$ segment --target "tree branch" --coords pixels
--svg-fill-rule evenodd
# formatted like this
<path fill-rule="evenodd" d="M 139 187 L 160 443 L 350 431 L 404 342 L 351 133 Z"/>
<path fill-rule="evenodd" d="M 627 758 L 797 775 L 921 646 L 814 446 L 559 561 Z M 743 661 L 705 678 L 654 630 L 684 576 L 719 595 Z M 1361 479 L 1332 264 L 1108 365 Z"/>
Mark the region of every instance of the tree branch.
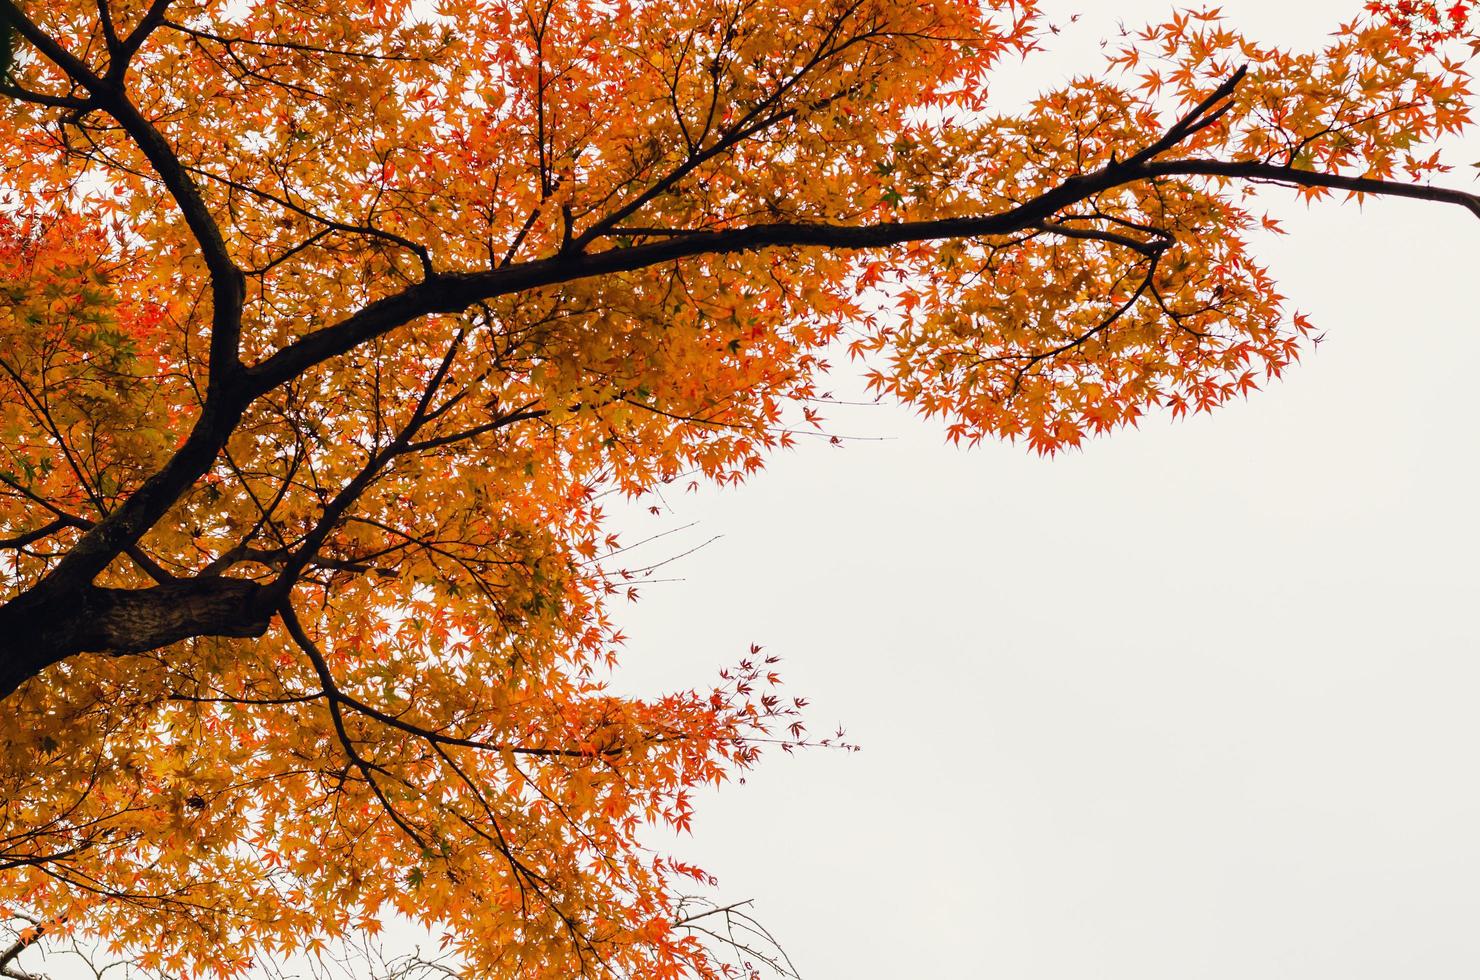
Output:
<path fill-rule="evenodd" d="M 164 137 L 128 98 L 122 86 L 121 62 L 116 61 L 107 76 L 99 76 L 86 63 L 59 44 L 19 9 L 14 0 L 0 0 L 0 12 L 20 35 L 90 95 L 90 103 L 112 116 L 144 155 L 172 197 L 193 236 L 210 273 L 213 302 L 207 392 L 202 411 L 185 443 L 169 462 L 114 511 L 83 536 L 32 592 L 41 597 L 90 583 L 118 554 L 137 541 L 197 477 L 208 469 L 248 403 L 235 392 L 240 369 L 239 344 L 246 279 L 231 258 L 222 233 L 197 186 Z M 156 0 L 119 49 L 125 57 L 137 51 L 152 30 L 161 22 L 170 0 Z"/>
<path fill-rule="evenodd" d="M 319 364 L 422 315 L 458 313 L 480 301 L 562 283 L 638 270 L 694 257 L 718 256 L 772 248 L 816 247 L 843 250 L 877 249 L 920 242 L 1005 235 L 1040 227 L 1060 209 L 1116 187 L 1155 177 L 1204 175 L 1351 190 L 1355 192 L 1458 204 L 1480 216 L 1480 196 L 1462 191 L 1367 178 L 1344 177 L 1258 163 L 1187 159 L 1183 160 L 1113 163 L 1086 175 L 1072 177 L 1038 197 L 1006 211 L 977 216 L 853 226 L 816 223 L 773 223 L 672 235 L 662 241 L 589 253 L 569 253 L 478 272 L 442 274 L 369 305 L 342 321 L 306 335 L 246 371 L 246 387 L 255 397 Z"/>
<path fill-rule="evenodd" d="M 1384 179 L 1330 174 L 1256 161 L 1228 161 L 1188 158 L 1147 163 L 1141 168 L 1147 176 L 1208 176 L 1278 184 L 1295 187 L 1317 187 L 1383 197 L 1395 197 L 1461 206 L 1480 218 L 1480 195 L 1456 189 L 1398 182 Z"/>

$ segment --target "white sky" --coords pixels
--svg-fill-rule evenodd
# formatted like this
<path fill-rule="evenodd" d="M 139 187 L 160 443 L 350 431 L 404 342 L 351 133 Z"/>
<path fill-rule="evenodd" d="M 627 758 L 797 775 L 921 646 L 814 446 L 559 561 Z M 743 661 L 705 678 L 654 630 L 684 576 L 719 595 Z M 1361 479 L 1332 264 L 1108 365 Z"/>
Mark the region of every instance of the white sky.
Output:
<path fill-rule="evenodd" d="M 633 515 L 628 539 L 698 519 L 688 543 L 725 537 L 665 570 L 685 581 L 650 586 L 625 613 L 628 681 L 658 688 L 703 683 L 754 641 L 781 655 L 789 692 L 810 697 L 815 728 L 842 721 L 863 752 L 772 755 L 748 781 L 703 799 L 694 835 L 675 847 L 720 877 L 726 898 L 751 898 L 807 978 L 1001 977 L 1016 980 L 1231 980 L 1291 978 L 1472 978 L 1480 974 L 1480 635 L 1475 619 L 1480 520 L 1476 515 L 1475 364 L 1480 363 L 1480 223 L 1463 211 L 1409 203 L 1305 206 L 1280 200 L 1289 236 L 1259 244 L 1291 301 L 1328 335 L 1275 389 L 1180 424 L 1157 418 L 1050 462 L 1003 444 L 962 451 L 945 446 L 942 429 L 892 407 L 832 411 L 833 430 L 887 441 L 803 445 L 738 491 L 667 494 L 671 515 Z M 1033 90 L 1097 67 L 1096 40 L 1169 10 L 1165 2 L 1119 0 L 1114 6 L 1048 2 L 1050 11 L 1085 15 L 1055 50 L 1013 73 Z M 1310 45 L 1361 5 L 1357 0 L 1231 0 L 1224 13 L 1266 41 Z M 1476 171 L 1461 167 L 1448 182 L 1473 189 Z M 1480 161 L 1480 140 L 1453 158 Z"/>

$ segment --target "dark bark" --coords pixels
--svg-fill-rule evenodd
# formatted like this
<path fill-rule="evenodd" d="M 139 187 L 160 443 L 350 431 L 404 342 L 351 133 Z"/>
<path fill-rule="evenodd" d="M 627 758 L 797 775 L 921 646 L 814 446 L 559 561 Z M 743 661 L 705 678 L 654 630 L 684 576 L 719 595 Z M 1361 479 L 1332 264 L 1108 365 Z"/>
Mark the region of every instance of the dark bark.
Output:
<path fill-rule="evenodd" d="M 47 667 L 80 653 L 93 652 L 121 655 L 158 649 L 191 637 L 259 637 L 268 630 L 280 592 L 246 580 L 216 577 L 184 580 L 142 589 L 118 589 L 88 586 L 57 597 L 37 599 L 32 592 L 0 608 L 0 701 Z"/>

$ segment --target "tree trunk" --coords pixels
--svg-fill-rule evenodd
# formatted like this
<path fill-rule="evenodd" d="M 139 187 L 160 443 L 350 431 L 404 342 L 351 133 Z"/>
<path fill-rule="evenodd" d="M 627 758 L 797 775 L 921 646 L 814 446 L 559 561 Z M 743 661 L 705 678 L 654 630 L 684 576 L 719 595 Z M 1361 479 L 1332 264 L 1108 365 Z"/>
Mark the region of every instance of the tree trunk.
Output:
<path fill-rule="evenodd" d="M 120 655 L 157 649 L 192 636 L 257 637 L 268 631 L 277 593 L 253 582 L 228 578 L 201 578 L 130 590 L 89 586 L 37 601 L 26 595 L 0 608 L 0 701 L 47 667 L 79 653 L 92 652 Z"/>

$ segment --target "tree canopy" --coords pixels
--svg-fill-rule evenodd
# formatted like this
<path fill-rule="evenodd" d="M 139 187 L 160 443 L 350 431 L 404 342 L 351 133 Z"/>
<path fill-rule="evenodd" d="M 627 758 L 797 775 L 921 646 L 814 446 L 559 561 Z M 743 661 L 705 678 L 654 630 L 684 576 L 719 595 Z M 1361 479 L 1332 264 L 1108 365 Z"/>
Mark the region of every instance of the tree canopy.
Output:
<path fill-rule="evenodd" d="M 753 766 L 764 744 L 806 744 L 800 701 L 778 695 L 773 663 L 759 652 L 721 672 L 713 688 L 642 699 L 614 695 L 604 677 L 623 640 L 609 609 L 629 588 L 602 501 L 684 478 L 738 483 L 819 418 L 829 370 L 861 370 L 873 390 L 945 419 L 955 442 L 1001 437 L 1050 454 L 1158 411 L 1206 412 L 1281 375 L 1311 331 L 1249 248 L 1255 231 L 1279 228 L 1253 191 L 1278 184 L 1305 198 L 1391 196 L 1480 211 L 1480 195 L 1443 184 L 1439 141 L 1471 124 L 1468 65 L 1478 52 L 1472 0 L 1369 2 L 1318 51 L 1287 51 L 1246 38 L 1215 12 L 1182 12 L 1107 42 L 1105 60 L 1019 110 L 993 101 L 994 71 L 1054 40 L 1034 0 L 439 0 L 0 0 L 0 588 L 0 917 L 24 928 L 0 967 L 15 976 L 24 946 L 41 936 L 89 936 L 151 971 L 232 976 L 267 957 L 317 950 L 396 912 L 443 934 L 470 976 L 711 976 L 733 973 L 686 896 L 711 884 L 706 874 L 644 846 L 645 827 L 689 825 L 692 791 Z"/>

